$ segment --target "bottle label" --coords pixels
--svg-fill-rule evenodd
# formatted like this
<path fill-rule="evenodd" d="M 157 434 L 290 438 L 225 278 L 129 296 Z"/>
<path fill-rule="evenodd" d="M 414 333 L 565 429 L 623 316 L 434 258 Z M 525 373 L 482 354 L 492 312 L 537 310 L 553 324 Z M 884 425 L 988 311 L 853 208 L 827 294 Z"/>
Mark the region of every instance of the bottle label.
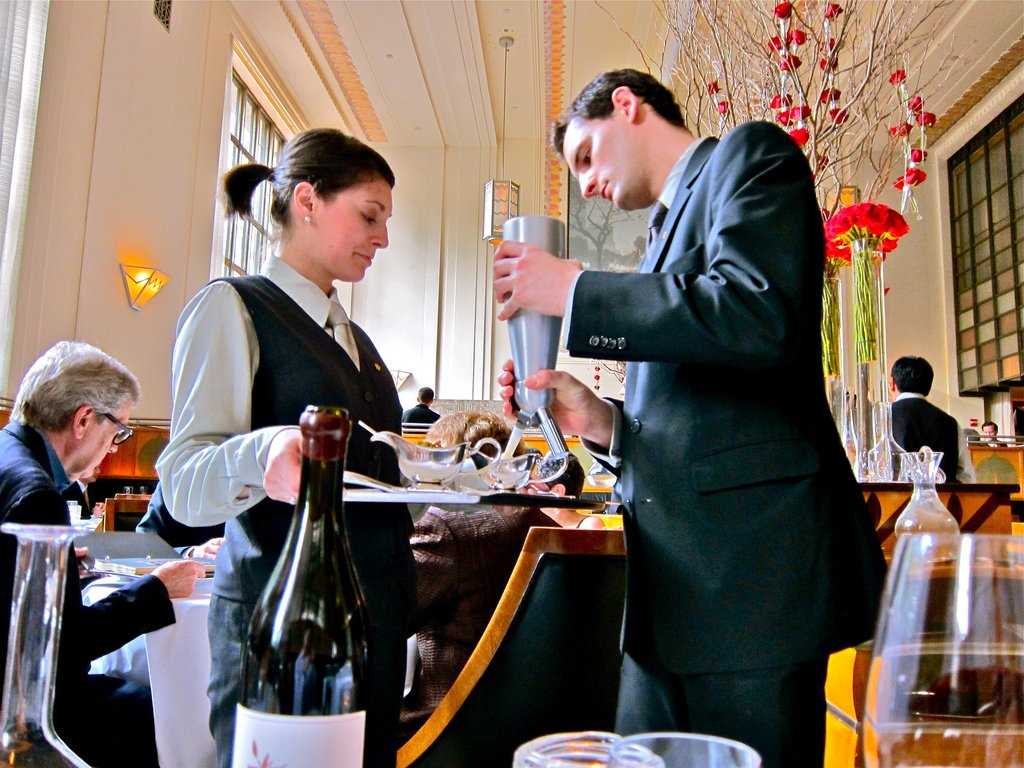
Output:
<path fill-rule="evenodd" d="M 265 713 L 237 705 L 232 768 L 362 768 L 365 724 L 365 712 L 325 716 L 295 716 Z"/>

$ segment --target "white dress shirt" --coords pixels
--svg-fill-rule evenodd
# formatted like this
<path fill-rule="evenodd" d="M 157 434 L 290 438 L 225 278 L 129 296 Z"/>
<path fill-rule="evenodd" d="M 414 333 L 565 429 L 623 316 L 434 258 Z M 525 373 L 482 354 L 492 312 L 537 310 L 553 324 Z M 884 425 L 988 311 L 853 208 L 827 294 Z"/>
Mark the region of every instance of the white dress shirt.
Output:
<path fill-rule="evenodd" d="M 693 141 L 681 155 L 671 169 L 657 199 L 667 210 L 671 208 L 684 172 L 690 159 L 696 150 L 707 139 L 699 138 Z M 601 459 L 615 468 L 621 464 L 620 446 L 621 426 L 621 410 L 606 399 L 611 410 L 612 426 L 610 442 L 606 454 L 604 446 L 597 446 L 587 441 L 583 441 L 584 447 L 593 455 Z M 567 347 L 571 320 L 574 294 L 577 283 L 582 271 L 574 277 L 567 295 L 563 319 L 562 346 Z"/>
<path fill-rule="evenodd" d="M 956 476 L 956 481 L 963 483 L 976 483 L 976 474 L 971 457 L 966 434 L 957 421 L 958 443 L 958 458 Z M 898 394 L 896 401 L 915 398 L 926 399 L 924 395 L 914 392 L 907 392 Z"/>
<path fill-rule="evenodd" d="M 263 479 L 270 443 L 279 432 L 295 426 L 274 426 L 251 431 L 252 386 L 259 363 L 259 349 L 255 328 L 241 297 L 229 283 L 219 282 L 208 284 L 187 304 L 179 318 L 172 360 L 172 405 L 170 442 L 156 463 L 164 498 L 173 518 L 192 526 L 221 524 L 264 499 Z M 358 352 L 349 322 L 334 290 L 330 296 L 277 257 L 270 257 L 261 271 L 319 325 L 334 336 L 358 366 Z"/>

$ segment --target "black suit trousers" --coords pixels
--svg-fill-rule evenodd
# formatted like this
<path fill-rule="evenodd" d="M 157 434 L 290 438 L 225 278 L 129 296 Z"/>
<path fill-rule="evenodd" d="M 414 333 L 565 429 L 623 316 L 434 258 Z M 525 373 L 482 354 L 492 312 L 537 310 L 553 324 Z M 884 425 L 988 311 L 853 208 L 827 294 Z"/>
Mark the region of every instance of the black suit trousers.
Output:
<path fill-rule="evenodd" d="M 57 733 L 73 751 L 94 768 L 157 768 L 158 764 L 151 693 L 149 687 L 103 675 L 88 675 L 65 708 L 59 706 L 55 712 Z M 116 738 L 111 738 L 111 727 L 116 728 Z"/>
<path fill-rule="evenodd" d="M 694 732 L 732 739 L 749 745 L 761 754 L 764 768 L 821 768 L 824 753 L 825 725 L 824 683 L 827 669 L 827 658 L 785 666 L 728 673 L 678 675 L 663 669 L 642 665 L 626 653 L 623 660 L 615 731 L 623 735 L 660 731 Z"/>

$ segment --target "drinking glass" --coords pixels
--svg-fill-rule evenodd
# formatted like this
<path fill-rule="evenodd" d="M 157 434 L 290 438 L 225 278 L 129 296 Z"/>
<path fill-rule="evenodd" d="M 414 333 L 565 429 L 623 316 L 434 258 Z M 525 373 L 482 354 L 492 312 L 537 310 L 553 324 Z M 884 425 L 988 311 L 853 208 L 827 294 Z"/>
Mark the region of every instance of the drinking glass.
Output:
<path fill-rule="evenodd" d="M 708 735 L 668 732 L 654 732 L 625 737 L 612 746 L 609 768 L 759 768 L 762 764 L 759 754 L 748 746 L 733 740 Z"/>
<path fill-rule="evenodd" d="M 1024 538 L 1008 536 L 928 534 L 900 536 L 884 590 L 868 682 L 864 726 L 865 761 L 869 768 L 905 768 L 947 766 L 962 768 L 1024 768 Z"/>
<path fill-rule="evenodd" d="M 70 544 L 77 532 L 71 526 L 49 526 L 6 523 L 0 526 L 0 531 L 18 537 L 5 680 L 0 717 L 3 727 L 0 737 L 0 762 L 5 765 L 27 768 L 90 768 L 55 734 L 53 712 L 58 648 Z"/>
<path fill-rule="evenodd" d="M 620 738 L 617 734 L 598 731 L 551 734 L 535 739 L 520 746 L 514 754 L 513 768 L 602 768 L 607 765 L 611 748 Z"/>

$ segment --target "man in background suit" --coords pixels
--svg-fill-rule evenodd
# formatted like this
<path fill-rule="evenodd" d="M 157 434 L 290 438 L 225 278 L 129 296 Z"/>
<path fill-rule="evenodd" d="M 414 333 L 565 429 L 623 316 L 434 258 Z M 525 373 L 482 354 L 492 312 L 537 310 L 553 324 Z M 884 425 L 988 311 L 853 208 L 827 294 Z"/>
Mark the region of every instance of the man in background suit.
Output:
<path fill-rule="evenodd" d="M 142 533 L 155 533 L 186 558 L 194 558 L 215 559 L 223 540 L 225 527 L 223 523 L 207 526 L 189 526 L 176 520 L 170 513 L 163 498 L 161 484 L 157 482 L 148 504 L 146 513 L 136 526 L 136 531 Z"/>
<path fill-rule="evenodd" d="M 428 387 L 423 387 L 418 390 L 417 397 L 417 404 L 411 408 L 404 411 L 402 415 L 402 423 L 424 424 L 427 425 L 432 424 L 440 418 L 440 414 L 434 411 L 429 407 L 433 402 L 435 395 L 434 391 Z"/>
<path fill-rule="evenodd" d="M 572 355 L 627 361 L 625 402 L 601 400 L 581 382 L 564 372 L 542 371 L 524 381 L 532 389 L 554 389 L 553 413 L 565 431 L 581 435 L 612 466 L 619 466 L 628 554 L 624 657 L 616 730 L 623 733 L 664 730 L 701 732 L 739 739 L 760 751 L 766 768 L 821 766 L 825 710 L 823 688 L 828 654 L 872 636 L 884 571 L 882 553 L 830 416 L 821 381 L 819 329 L 825 241 L 810 169 L 798 147 L 780 128 L 763 122 L 741 125 L 719 140 L 692 137 L 672 94 L 653 78 L 632 69 L 601 74 L 580 93 L 552 138 L 586 197 L 599 195 L 626 210 L 655 205 L 646 257 L 636 274 L 595 272 L 523 244 L 504 242 L 495 254 L 495 289 L 505 320 L 522 308 L 566 318 L 567 347 Z M 510 411 L 514 380 L 510 362 L 499 380 Z"/>
<path fill-rule="evenodd" d="M 35 361 L 21 382 L 9 423 L 0 433 L 0 522 L 46 525 L 69 525 L 68 511 L 59 489 L 92 473 L 105 456 L 132 433 L 125 423 L 140 394 L 136 378 L 119 362 L 91 346 L 76 342 L 60 342 Z M 95 768 L 157 765 L 152 706 L 148 688 L 106 676 L 88 674 L 90 662 L 142 634 L 175 623 L 171 598 L 189 596 L 202 569 L 192 562 L 167 563 L 94 605 L 83 607 L 77 567 L 68 567 L 55 691 L 55 721 L 57 733 L 77 753 Z M 6 660 L 16 552 L 15 537 L 0 534 L 0 664 Z M 117 723 L 118 738 L 110 739 L 109 724 Z"/>
<path fill-rule="evenodd" d="M 966 438 L 956 419 L 925 399 L 930 392 L 933 381 L 933 369 L 925 358 L 906 356 L 894 361 L 891 370 L 890 390 L 899 394 L 892 406 L 893 436 L 897 443 L 906 451 L 915 452 L 926 446 L 943 454 L 940 466 L 949 482 L 974 482 L 976 478 Z"/>

